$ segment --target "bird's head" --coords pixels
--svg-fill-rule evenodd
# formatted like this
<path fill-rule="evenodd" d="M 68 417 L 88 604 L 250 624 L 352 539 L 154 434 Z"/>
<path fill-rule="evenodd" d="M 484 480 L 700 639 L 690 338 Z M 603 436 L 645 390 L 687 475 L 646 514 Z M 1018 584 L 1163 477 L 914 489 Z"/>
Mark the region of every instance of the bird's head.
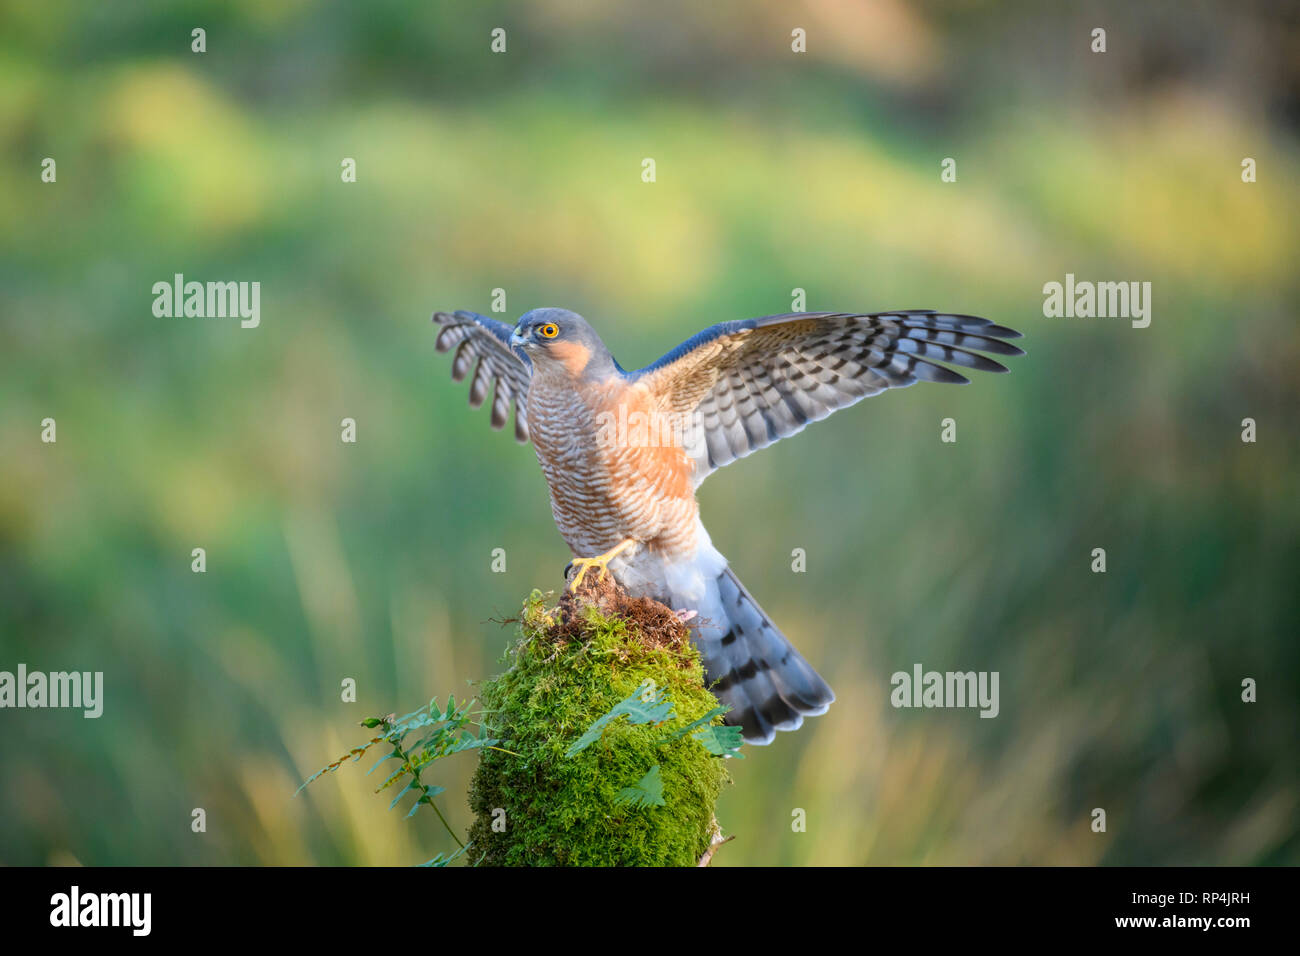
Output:
<path fill-rule="evenodd" d="M 572 377 L 599 377 L 607 374 L 617 367 L 604 344 L 595 331 L 580 315 L 564 309 L 547 307 L 533 310 L 521 316 L 511 335 L 511 345 L 522 350 L 528 357 L 537 371 L 566 373 Z"/>

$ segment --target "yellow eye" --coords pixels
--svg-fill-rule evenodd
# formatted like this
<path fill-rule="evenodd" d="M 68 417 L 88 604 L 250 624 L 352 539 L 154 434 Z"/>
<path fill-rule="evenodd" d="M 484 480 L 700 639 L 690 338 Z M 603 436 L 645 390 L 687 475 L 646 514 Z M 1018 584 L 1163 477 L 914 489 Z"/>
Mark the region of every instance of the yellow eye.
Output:
<path fill-rule="evenodd" d="M 558 336 L 559 332 L 558 326 L 552 323 L 548 323 L 538 328 L 539 334 L 546 338 L 552 339 Z"/>

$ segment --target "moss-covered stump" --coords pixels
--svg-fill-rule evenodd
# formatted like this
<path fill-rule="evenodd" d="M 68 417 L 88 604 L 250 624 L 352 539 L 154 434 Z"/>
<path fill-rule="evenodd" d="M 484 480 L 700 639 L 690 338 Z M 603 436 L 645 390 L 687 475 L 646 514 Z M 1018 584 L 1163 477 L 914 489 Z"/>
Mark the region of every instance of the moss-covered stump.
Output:
<path fill-rule="evenodd" d="M 520 640 L 507 652 L 508 671 L 482 685 L 480 696 L 489 733 L 501 740 L 500 749 L 483 750 L 470 792 L 470 806 L 477 816 L 470 832 L 473 859 L 484 855 L 482 865 L 595 865 L 694 866 L 707 854 L 715 833 L 714 808 L 727 774 L 724 764 L 689 734 L 673 734 L 719 706 L 704 684 L 701 662 L 685 627 L 669 609 L 653 601 L 630 598 L 608 580 L 562 596 L 558 607 L 549 607 L 535 590 L 523 609 Z M 569 757 L 565 753 L 603 714 L 649 684 L 671 698 L 674 714 L 662 723 L 633 724 L 625 716 L 609 721 L 595 742 Z M 663 805 L 629 804 L 625 792 L 658 765 Z"/>

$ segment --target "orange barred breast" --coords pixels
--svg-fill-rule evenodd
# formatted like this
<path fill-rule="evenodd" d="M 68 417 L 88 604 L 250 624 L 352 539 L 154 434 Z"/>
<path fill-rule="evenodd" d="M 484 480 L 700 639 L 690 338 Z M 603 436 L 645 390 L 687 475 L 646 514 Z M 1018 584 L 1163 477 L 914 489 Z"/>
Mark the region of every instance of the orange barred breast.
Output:
<path fill-rule="evenodd" d="M 558 528 L 576 556 L 595 556 L 630 538 L 670 559 L 690 555 L 695 550 L 698 509 L 691 480 L 692 462 L 681 447 L 681 436 L 674 430 L 672 417 L 663 413 L 646 387 L 618 382 L 591 385 L 535 376 L 529 388 L 528 410 L 531 438 L 549 487 L 553 514 Z"/>

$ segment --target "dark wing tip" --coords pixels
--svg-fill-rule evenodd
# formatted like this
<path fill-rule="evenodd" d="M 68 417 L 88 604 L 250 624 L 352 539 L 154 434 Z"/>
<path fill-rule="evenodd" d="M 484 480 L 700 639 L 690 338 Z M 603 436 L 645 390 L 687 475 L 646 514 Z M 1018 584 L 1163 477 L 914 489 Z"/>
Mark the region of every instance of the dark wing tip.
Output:
<path fill-rule="evenodd" d="M 1007 373 L 1009 370 L 1006 366 L 983 355 L 976 355 L 977 361 L 972 367 L 980 371 L 995 373 Z"/>
<path fill-rule="evenodd" d="M 910 370 L 917 380 L 948 384 L 969 384 L 970 380 L 959 373 L 944 365 L 913 355 L 911 359 Z"/>
<path fill-rule="evenodd" d="M 435 350 L 440 353 L 448 351 L 454 343 L 452 341 L 452 327 L 451 322 L 453 318 L 450 314 L 440 311 L 435 311 L 430 320 L 438 329 L 435 345 Z"/>
<path fill-rule="evenodd" d="M 1003 338 L 1023 338 L 1023 333 L 1013 329 L 1003 326 L 991 324 L 981 329 L 981 334 Z"/>
<path fill-rule="evenodd" d="M 961 345 L 969 350 L 975 350 L 1003 356 L 1019 356 L 1025 354 L 1022 349 L 999 338 L 980 336 L 977 342 L 973 336 Z"/>

